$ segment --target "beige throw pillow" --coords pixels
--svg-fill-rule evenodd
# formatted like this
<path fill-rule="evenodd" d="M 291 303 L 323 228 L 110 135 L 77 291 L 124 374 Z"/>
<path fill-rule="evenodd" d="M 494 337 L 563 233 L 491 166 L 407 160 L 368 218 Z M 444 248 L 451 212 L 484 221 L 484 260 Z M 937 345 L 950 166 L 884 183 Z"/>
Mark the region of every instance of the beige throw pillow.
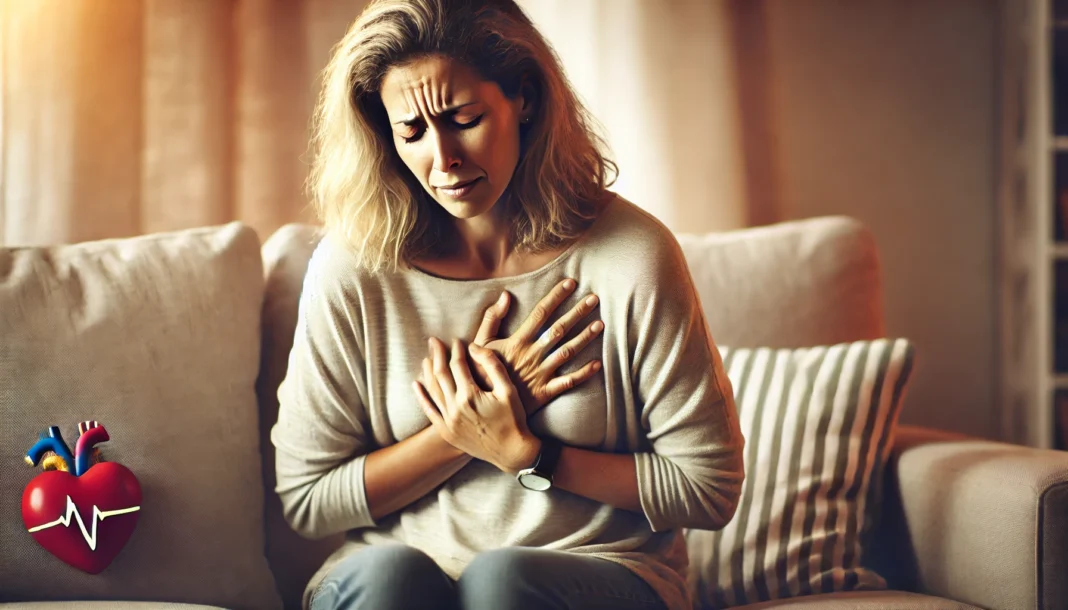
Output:
<path fill-rule="evenodd" d="M 251 609 L 279 608 L 281 604 L 264 555 L 264 507 L 255 387 L 258 366 L 263 279 L 258 237 L 250 228 L 235 224 L 127 239 L 39 248 L 0 248 L 0 602 L 40 600 L 154 600 Z M 42 470 L 24 464 L 24 455 L 48 425 L 60 426 L 68 444 L 73 444 L 81 420 L 97 420 L 108 430 L 111 440 L 99 446 L 107 459 L 128 467 L 139 480 L 143 496 L 136 531 L 108 568 L 94 576 L 66 565 L 39 546 L 23 525 L 20 506 L 23 487 Z M 100 536 L 106 535 L 106 521 L 100 523 Z"/>

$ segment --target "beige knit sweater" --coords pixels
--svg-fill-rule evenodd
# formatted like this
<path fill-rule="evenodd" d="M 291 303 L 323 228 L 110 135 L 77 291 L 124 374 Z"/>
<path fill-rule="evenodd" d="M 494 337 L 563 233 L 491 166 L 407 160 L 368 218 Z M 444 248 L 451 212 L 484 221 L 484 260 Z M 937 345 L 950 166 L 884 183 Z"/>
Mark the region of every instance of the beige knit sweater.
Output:
<path fill-rule="evenodd" d="M 593 555 L 622 564 L 647 581 L 673 610 L 692 607 L 686 583 L 687 558 L 683 528 L 719 529 L 732 518 L 743 478 L 741 437 L 731 385 L 710 335 L 684 257 L 672 233 L 653 217 L 617 196 L 581 239 L 543 268 L 515 277 L 464 281 L 439 278 L 413 269 L 373 275 L 359 269 L 344 248 L 328 236 L 316 249 L 306 275 L 288 373 L 279 391 L 280 415 L 271 437 L 277 449 L 277 486 L 288 521 L 301 534 L 314 538 L 345 531 L 348 541 L 324 565 L 308 585 L 304 603 L 335 562 L 367 545 L 391 540 L 422 549 L 455 579 L 480 551 L 509 546 L 531 546 Z M 473 339 L 484 310 L 506 289 L 513 295 L 512 309 L 501 328 L 501 337 L 511 334 L 539 299 L 564 277 L 575 278 L 579 287 L 557 312 L 559 316 L 590 292 L 598 294 L 605 330 L 563 370 L 571 370 L 597 356 L 604 362 L 601 372 L 581 386 L 555 399 L 529 420 L 531 430 L 579 448 L 634 455 L 643 514 L 614 508 L 561 490 L 529 491 L 489 464 L 474 460 L 429 495 L 377 523 L 371 518 L 364 491 L 363 467 L 366 454 L 407 438 L 429 425 L 409 386 L 418 376 L 428 337 Z"/>

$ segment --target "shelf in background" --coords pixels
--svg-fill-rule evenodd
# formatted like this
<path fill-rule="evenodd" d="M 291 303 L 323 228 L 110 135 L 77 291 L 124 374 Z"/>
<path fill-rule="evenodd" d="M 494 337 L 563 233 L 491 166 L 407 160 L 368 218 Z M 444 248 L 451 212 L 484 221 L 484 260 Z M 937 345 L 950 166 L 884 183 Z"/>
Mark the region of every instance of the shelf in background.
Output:
<path fill-rule="evenodd" d="M 1068 136 L 1056 136 L 1051 139 L 1052 142 L 1052 146 L 1055 151 L 1068 151 Z"/>
<path fill-rule="evenodd" d="M 1068 242 L 1058 242 L 1051 247 L 1050 250 L 1052 257 L 1057 260 L 1068 260 Z"/>
<path fill-rule="evenodd" d="M 1053 388 L 1059 390 L 1068 390 L 1068 374 L 1064 373 L 1058 373 L 1053 376 Z"/>

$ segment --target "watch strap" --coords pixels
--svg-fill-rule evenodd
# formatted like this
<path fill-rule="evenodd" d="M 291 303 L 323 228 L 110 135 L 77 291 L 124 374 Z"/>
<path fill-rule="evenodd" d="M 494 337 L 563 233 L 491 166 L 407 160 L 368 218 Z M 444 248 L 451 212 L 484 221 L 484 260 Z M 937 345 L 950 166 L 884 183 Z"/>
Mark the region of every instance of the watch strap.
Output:
<path fill-rule="evenodd" d="M 542 445 L 537 459 L 531 469 L 540 474 L 552 477 L 557 466 L 562 449 L 562 444 L 557 440 L 553 438 L 541 438 Z"/>

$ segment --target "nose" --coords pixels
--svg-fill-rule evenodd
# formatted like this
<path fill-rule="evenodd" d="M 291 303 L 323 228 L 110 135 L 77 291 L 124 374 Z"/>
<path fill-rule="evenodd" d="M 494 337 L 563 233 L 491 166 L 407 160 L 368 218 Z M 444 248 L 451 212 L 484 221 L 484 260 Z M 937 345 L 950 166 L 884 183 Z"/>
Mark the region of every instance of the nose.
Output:
<path fill-rule="evenodd" d="M 461 157 L 459 144 L 456 139 L 448 133 L 441 130 L 434 130 L 433 141 L 434 139 L 434 170 L 441 172 L 446 172 L 461 165 Z"/>

